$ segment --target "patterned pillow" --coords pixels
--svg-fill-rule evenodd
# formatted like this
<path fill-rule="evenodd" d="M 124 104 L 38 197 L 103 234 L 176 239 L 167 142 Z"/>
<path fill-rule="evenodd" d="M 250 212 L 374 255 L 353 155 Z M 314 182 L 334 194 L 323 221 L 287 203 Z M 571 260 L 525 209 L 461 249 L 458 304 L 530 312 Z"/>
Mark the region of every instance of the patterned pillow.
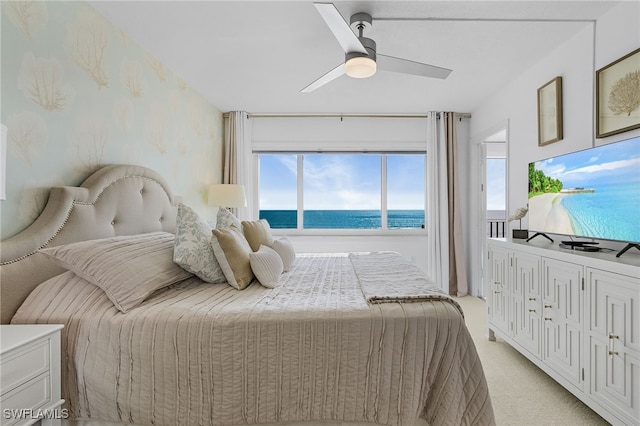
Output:
<path fill-rule="evenodd" d="M 210 240 L 216 257 L 224 273 L 228 283 L 233 287 L 241 291 L 250 284 L 254 277 L 251 267 L 249 255 L 252 251 L 242 232 L 234 224 L 228 228 L 224 229 L 214 229 L 212 232 L 214 237 Z"/>
<path fill-rule="evenodd" d="M 225 276 L 216 258 L 211 245 L 212 233 L 211 227 L 193 210 L 189 207 L 183 204 L 179 204 L 177 213 L 176 230 L 173 257 L 173 261 L 186 270 L 193 273 L 206 282 L 215 283 L 222 283 L 226 282 Z"/>
<path fill-rule="evenodd" d="M 262 245 L 257 251 L 249 254 L 251 268 L 257 279 L 264 287 L 271 288 L 275 288 L 279 283 L 279 278 L 283 271 L 283 263 L 280 257 L 276 251 L 264 245 Z"/>
<path fill-rule="evenodd" d="M 280 238 L 280 239 L 273 241 L 270 247 L 278 253 L 282 260 L 283 264 L 283 270 L 288 271 L 293 264 L 295 260 L 296 256 L 294 248 L 290 241 L 285 237 Z"/>
<path fill-rule="evenodd" d="M 253 252 L 257 252 L 261 245 L 269 246 L 273 243 L 273 239 L 270 226 L 266 219 L 263 219 L 255 221 L 242 221 L 242 230 Z"/>
<path fill-rule="evenodd" d="M 174 235 L 166 232 L 151 233 L 129 236 L 122 236 L 96 240 L 90 240 L 42 249 L 39 251 L 48 256 L 56 263 L 101 288 L 120 311 L 125 313 L 145 300 L 150 294 L 159 289 L 189 278 L 193 275 L 179 266 L 172 261 Z"/>
<path fill-rule="evenodd" d="M 240 220 L 231 212 L 228 209 L 220 207 L 218 211 L 216 224 L 215 229 L 224 229 L 228 228 L 233 225 L 241 231 L 242 227 Z"/>

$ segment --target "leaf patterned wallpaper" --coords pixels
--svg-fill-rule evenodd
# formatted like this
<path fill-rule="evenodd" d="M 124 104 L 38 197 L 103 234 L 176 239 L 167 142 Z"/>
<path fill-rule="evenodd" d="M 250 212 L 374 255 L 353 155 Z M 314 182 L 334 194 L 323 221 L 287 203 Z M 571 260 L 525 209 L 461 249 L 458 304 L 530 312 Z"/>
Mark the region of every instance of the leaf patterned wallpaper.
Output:
<path fill-rule="evenodd" d="M 32 223 L 45 206 L 49 187 L 65 185 L 76 186 L 103 164 L 136 164 L 156 170 L 167 180 L 173 192 L 201 214 L 208 215 L 214 210 L 206 206 L 207 185 L 221 182 L 223 124 L 221 112 L 189 87 L 161 63 L 150 55 L 86 3 L 75 1 L 1 1 L 1 75 L 0 121 L 8 127 L 7 148 L 6 200 L 0 201 L 1 239 L 12 236 Z"/>

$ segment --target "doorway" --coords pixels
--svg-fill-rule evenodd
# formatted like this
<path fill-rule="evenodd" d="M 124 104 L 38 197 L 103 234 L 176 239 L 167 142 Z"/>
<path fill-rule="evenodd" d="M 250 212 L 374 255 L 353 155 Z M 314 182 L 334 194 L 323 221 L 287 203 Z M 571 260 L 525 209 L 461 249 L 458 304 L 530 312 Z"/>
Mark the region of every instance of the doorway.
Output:
<path fill-rule="evenodd" d="M 474 286 L 478 297 L 485 298 L 488 291 L 485 274 L 485 269 L 487 258 L 487 251 L 486 242 L 489 237 L 504 237 L 507 231 L 506 214 L 508 210 L 507 194 L 508 186 L 507 182 L 508 170 L 508 121 L 486 133 L 475 141 L 477 148 L 477 172 L 473 174 L 481 184 L 476 186 L 476 199 L 477 213 L 473 226 L 476 231 L 472 234 L 475 250 L 479 255 L 474 257 L 472 268 L 479 284 Z"/>

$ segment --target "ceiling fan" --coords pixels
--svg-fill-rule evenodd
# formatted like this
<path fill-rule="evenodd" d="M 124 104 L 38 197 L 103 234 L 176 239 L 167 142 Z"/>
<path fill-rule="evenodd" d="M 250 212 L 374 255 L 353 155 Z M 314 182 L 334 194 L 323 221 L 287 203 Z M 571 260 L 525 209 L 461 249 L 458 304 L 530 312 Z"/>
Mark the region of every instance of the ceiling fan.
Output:
<path fill-rule="evenodd" d="M 301 92 L 311 92 L 345 74 L 357 78 L 366 78 L 372 76 L 378 69 L 433 78 L 446 79 L 452 70 L 427 64 L 376 53 L 376 44 L 374 40 L 363 36 L 363 32 L 371 28 L 372 24 L 372 17 L 367 13 L 357 13 L 351 16 L 349 26 L 335 6 L 331 3 L 314 3 L 314 5 L 342 47 L 345 52 L 345 61 L 322 76 L 301 90 Z"/>

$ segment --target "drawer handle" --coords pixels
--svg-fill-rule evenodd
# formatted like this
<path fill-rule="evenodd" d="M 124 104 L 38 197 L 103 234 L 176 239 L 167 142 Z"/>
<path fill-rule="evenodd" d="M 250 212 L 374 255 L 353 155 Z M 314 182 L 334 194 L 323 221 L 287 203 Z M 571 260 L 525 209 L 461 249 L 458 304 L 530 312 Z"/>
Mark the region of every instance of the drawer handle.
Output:
<path fill-rule="evenodd" d="M 530 301 L 534 301 L 537 299 L 534 297 L 529 297 L 528 300 Z"/>
<path fill-rule="evenodd" d="M 549 317 L 545 317 L 544 319 L 545 321 L 549 321 L 553 319 Z"/>
<path fill-rule="evenodd" d="M 609 355 L 618 355 L 618 352 L 616 351 L 609 351 L 609 353 L 608 351 Z"/>
<path fill-rule="evenodd" d="M 545 303 L 544 308 L 551 308 L 554 306 L 552 305 L 548 305 L 546 304 Z"/>
<path fill-rule="evenodd" d="M 619 337 L 620 336 L 616 335 L 610 333 L 609 335 L 609 339 L 619 339 Z"/>
<path fill-rule="evenodd" d="M 532 312 L 536 312 L 536 310 L 534 309 L 530 309 L 527 311 Z"/>

